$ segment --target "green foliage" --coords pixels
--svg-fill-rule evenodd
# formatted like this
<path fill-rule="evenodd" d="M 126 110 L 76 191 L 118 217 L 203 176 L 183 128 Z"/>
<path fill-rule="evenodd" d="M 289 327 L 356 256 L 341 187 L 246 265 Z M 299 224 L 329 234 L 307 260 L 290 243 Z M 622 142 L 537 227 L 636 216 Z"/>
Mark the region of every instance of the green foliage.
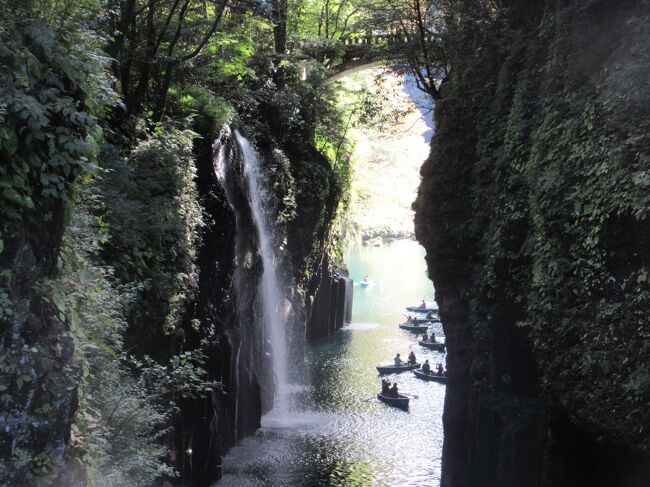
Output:
<path fill-rule="evenodd" d="M 66 233 L 63 252 L 64 265 L 61 277 L 49 283 L 49 292 L 70 324 L 75 341 L 75 353 L 82 366 L 82 378 L 79 388 L 79 406 L 72 432 L 71 445 L 73 455 L 87 473 L 90 485 L 149 485 L 157 476 L 174 474 L 165 462 L 166 450 L 160 440 L 169 424 L 172 411 L 132 375 L 121 357 L 123 340 L 122 336 L 127 326 L 124 316 L 124 308 L 134 295 L 132 288 L 116 286 L 112 269 L 99 265 L 99 241 L 106 238 L 105 227 L 101 220 L 91 214 L 91 207 L 82 205 L 77 207 Z M 41 412 L 46 413 L 47 405 L 42 405 Z M 82 195 L 90 196 L 86 189 Z"/>
<path fill-rule="evenodd" d="M 218 382 L 205 380 L 207 373 L 204 368 L 206 358 L 201 349 L 187 351 L 171 357 L 167 365 L 161 365 L 147 355 L 141 360 L 130 356 L 129 363 L 149 391 L 153 391 L 156 396 L 162 398 L 169 398 L 173 400 L 193 398 L 206 398 L 211 391 L 220 386 Z"/>
<path fill-rule="evenodd" d="M 234 115 L 234 111 L 231 105 L 224 99 L 217 96 L 208 89 L 199 85 L 188 85 L 177 88 L 175 87 L 170 90 L 170 114 L 176 117 L 191 120 L 194 129 L 197 133 L 206 134 L 215 134 L 223 124 L 228 124 L 232 122 Z"/>
<path fill-rule="evenodd" d="M 11 220 L 22 220 L 25 210 L 33 209 L 37 201 L 45 197 L 67 198 L 73 180 L 96 171 L 95 159 L 101 134 L 96 117 L 113 98 L 105 70 L 105 61 L 88 42 L 80 42 L 75 36 L 53 30 L 42 22 L 13 19 L 0 29 L 0 57 L 3 61 L 0 76 L 0 210 L 3 228 Z"/>
<path fill-rule="evenodd" d="M 108 210 L 107 221 L 110 237 L 106 244 L 105 256 L 115 265 L 116 274 L 122 282 L 139 283 L 138 298 L 129 312 L 131 326 L 145 333 L 148 329 L 153 337 L 162 332 L 170 334 L 178 327 L 185 302 L 193 294 L 197 281 L 195 262 L 201 214 L 194 181 L 195 171 L 192 150 L 193 132 L 163 128 L 159 133 L 139 143 L 126 160 L 119 158 L 105 161 L 108 169 L 101 186 Z"/>
<path fill-rule="evenodd" d="M 139 294 L 132 285 L 117 285 L 112 268 L 101 266 L 99 242 L 109 237 L 106 226 L 96 215 L 101 208 L 94 202 L 90 207 L 79 204 L 66 232 L 63 254 L 65 264 L 60 278 L 47 285 L 51 293 L 70 323 L 75 340 L 75 352 L 82 365 L 83 374 L 79 390 L 79 408 L 73 428 L 72 452 L 88 474 L 90 485 L 122 485 L 147 486 L 162 475 L 173 476 L 175 471 L 167 464 L 169 454 L 164 441 L 176 411 L 176 400 L 189 397 L 203 397 L 219 384 L 205 381 L 204 356 L 200 350 L 190 351 L 172 357 L 167 366 L 159 365 L 148 357 L 141 361 L 127 356 L 123 350 L 123 336 L 127 327 L 125 311 Z M 45 403 L 35 413 L 47 416 L 49 404 Z M 88 188 L 82 195 L 89 197 Z"/>

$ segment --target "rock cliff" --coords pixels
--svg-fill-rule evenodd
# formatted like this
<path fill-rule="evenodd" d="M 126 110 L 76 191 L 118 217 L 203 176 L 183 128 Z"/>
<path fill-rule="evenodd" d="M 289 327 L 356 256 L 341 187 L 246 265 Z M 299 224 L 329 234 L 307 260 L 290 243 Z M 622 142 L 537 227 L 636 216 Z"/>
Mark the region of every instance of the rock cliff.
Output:
<path fill-rule="evenodd" d="M 502 2 L 480 22 L 462 22 L 471 2 L 459 2 L 454 34 L 462 43 L 451 47 L 451 74 L 441 87 L 443 99 L 437 104 L 435 134 L 416 203 L 416 236 L 426 249 L 429 274 L 433 280 L 447 339 L 449 375 L 444 417 L 443 487 L 638 486 L 646 484 L 650 465 L 648 455 L 648 368 L 649 361 L 647 304 L 650 297 L 647 276 L 649 235 L 647 224 L 650 140 L 648 136 L 650 51 L 647 1 Z"/>

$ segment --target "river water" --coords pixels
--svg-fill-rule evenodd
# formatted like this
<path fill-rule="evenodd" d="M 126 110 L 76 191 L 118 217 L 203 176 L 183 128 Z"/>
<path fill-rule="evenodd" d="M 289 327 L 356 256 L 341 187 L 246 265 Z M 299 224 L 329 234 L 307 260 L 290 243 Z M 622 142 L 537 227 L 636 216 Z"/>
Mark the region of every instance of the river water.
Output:
<path fill-rule="evenodd" d="M 278 487 L 283 486 L 439 486 L 442 443 L 442 414 L 445 390 L 444 385 L 419 380 L 407 372 L 390 378 L 398 381 L 400 390 L 412 395 L 409 411 L 401 411 L 378 402 L 375 396 L 381 384 L 374 365 L 390 362 L 397 351 L 405 357 L 412 349 L 419 360 L 429 359 L 430 363 L 445 362 L 442 354 L 420 348 L 414 335 L 398 329 L 397 324 L 403 321 L 404 306 L 418 303 L 424 298 L 431 303 L 434 289 L 425 274 L 424 251 L 416 242 L 401 241 L 381 247 L 351 249 L 344 258 L 356 284 L 368 273 L 374 283 L 366 288 L 355 284 L 352 323 L 321 343 L 307 347 L 304 384 L 292 386 L 291 413 L 278 415 L 270 414 L 263 418 L 261 430 L 232 449 L 223 462 L 223 479 L 216 485 L 241 487 L 256 486 Z M 440 336 L 439 325 L 434 328 Z"/>

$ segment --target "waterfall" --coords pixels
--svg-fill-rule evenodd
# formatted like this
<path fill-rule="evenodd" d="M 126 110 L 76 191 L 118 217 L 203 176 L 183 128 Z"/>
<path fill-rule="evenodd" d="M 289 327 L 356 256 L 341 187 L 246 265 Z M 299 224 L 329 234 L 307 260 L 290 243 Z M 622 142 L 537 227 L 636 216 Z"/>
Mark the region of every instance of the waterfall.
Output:
<path fill-rule="evenodd" d="M 276 209 L 272 192 L 266 183 L 269 179 L 263 174 L 260 158 L 247 139 L 242 136 L 239 132 L 235 130 L 235 135 L 242 151 L 244 162 L 244 173 L 248 184 L 250 203 L 259 243 L 259 248 L 263 265 L 262 279 L 260 284 L 263 308 L 263 316 L 266 328 L 271 342 L 273 367 L 276 381 L 275 408 L 281 410 L 287 410 L 288 367 L 287 362 L 286 317 L 283 312 L 281 305 L 284 301 L 276 266 L 276 259 L 274 242 L 278 241 L 275 234 L 274 214 Z"/>
<path fill-rule="evenodd" d="M 276 200 L 269 183 L 269 177 L 264 172 L 261 158 L 246 138 L 235 130 L 234 134 L 239 150 L 225 150 L 224 139 L 231 139 L 230 129 L 224 128 L 226 135 L 215 142 L 217 152 L 216 169 L 217 175 L 225 188 L 232 206 L 238 215 L 243 210 L 236 205 L 248 205 L 257 243 L 257 247 L 262 263 L 262 273 L 257 293 L 256 304 L 261 308 L 251 314 L 263 324 L 264 334 L 271 346 L 271 358 L 275 383 L 273 406 L 276 411 L 285 411 L 288 407 L 288 365 L 287 314 L 283 305 L 285 301 L 278 266 L 281 261 L 276 251 L 281 240 L 275 222 L 277 210 Z M 239 172 L 231 167 L 235 162 L 239 162 L 244 176 L 236 181 L 229 181 L 232 175 Z M 244 197 L 237 197 L 233 188 L 235 184 L 239 185 Z M 244 310 L 248 316 L 251 310 Z M 237 265 L 244 265 L 243 261 Z"/>

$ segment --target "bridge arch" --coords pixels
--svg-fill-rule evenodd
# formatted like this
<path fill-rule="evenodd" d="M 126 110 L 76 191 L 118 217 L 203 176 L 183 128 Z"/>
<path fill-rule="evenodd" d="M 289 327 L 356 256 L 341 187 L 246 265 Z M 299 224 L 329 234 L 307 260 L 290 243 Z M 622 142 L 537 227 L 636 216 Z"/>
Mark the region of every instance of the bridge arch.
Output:
<path fill-rule="evenodd" d="M 360 62 L 357 64 L 347 66 L 342 70 L 327 79 L 327 83 L 332 83 L 340 80 L 355 73 L 363 71 L 369 69 L 386 65 L 386 61 L 382 60 L 363 59 L 358 61 Z"/>

